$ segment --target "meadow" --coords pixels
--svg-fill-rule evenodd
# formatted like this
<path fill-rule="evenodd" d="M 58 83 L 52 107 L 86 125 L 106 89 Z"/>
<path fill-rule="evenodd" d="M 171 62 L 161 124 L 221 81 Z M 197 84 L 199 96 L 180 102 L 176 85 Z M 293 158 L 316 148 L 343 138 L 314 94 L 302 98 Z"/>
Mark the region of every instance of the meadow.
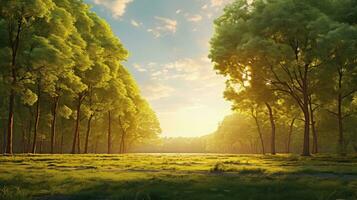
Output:
<path fill-rule="evenodd" d="M 124 200 L 183 199 L 187 200 L 200 199 L 314 199 L 320 200 L 337 199 L 357 199 L 357 156 L 340 157 L 332 155 L 318 155 L 311 157 L 301 157 L 297 155 L 241 155 L 219 154 L 137 154 L 115 155 L 40 155 L 22 154 L 24 155 L 0 156 L 0 200 L 25 199 L 43 200 L 48 199 L 62 200 L 73 199 L 117 199 Z"/>

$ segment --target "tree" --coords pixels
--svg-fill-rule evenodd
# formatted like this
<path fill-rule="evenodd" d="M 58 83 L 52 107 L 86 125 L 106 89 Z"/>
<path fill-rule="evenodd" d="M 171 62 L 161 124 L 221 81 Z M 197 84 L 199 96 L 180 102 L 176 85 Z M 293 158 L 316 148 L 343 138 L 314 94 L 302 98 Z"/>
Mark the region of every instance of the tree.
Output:
<path fill-rule="evenodd" d="M 321 36 L 327 33 L 328 29 L 320 27 L 327 27 L 332 21 L 326 20 L 327 16 L 321 11 L 310 1 L 295 1 L 291 0 L 265 1 L 261 0 L 250 3 L 247 1 L 238 1 L 227 7 L 224 14 L 215 21 L 216 33 L 211 41 L 211 50 L 210 57 L 215 64 L 215 68 L 225 74 L 231 74 L 237 71 L 237 66 L 250 66 L 253 71 L 259 72 L 266 85 L 271 91 L 275 91 L 281 94 L 286 94 L 296 102 L 304 116 L 304 129 L 303 150 L 302 155 L 306 156 L 310 156 L 310 119 L 309 98 L 314 92 L 312 89 L 312 73 L 324 63 L 326 56 L 321 57 L 317 44 Z"/>
<path fill-rule="evenodd" d="M 338 124 L 338 141 L 339 147 L 338 152 L 342 155 L 346 155 L 346 149 L 344 133 L 344 121 L 349 117 L 355 113 L 355 111 L 352 103 L 354 94 L 357 94 L 357 59 L 356 55 L 357 47 L 357 27 L 341 23 L 335 23 L 331 25 L 330 31 L 319 41 L 320 48 L 323 49 L 323 53 L 329 55 L 328 62 L 322 70 L 323 75 L 326 77 L 326 80 L 321 82 L 321 86 L 325 91 L 324 95 L 326 108 L 332 115 L 336 117 Z"/>
<path fill-rule="evenodd" d="M 20 137 L 14 141 L 20 141 L 22 151 L 31 144 L 30 136 L 33 137 L 31 152 L 36 153 L 37 143 L 41 152 L 55 153 L 58 137 L 57 130 L 62 133 L 60 140 L 60 152 L 66 151 L 71 142 L 71 153 L 80 152 L 81 128 L 85 119 L 87 124 L 85 139 L 85 152 L 87 153 L 91 134 L 92 122 L 97 123 L 96 131 L 100 128 L 108 127 L 107 135 L 99 130 L 94 139 L 102 141 L 107 136 L 108 147 L 106 152 L 111 153 L 115 143 L 113 139 L 121 133 L 118 124 L 112 121 L 122 120 L 125 128 L 125 138 L 129 140 L 128 144 L 122 145 L 124 149 L 128 149 L 129 143 L 137 144 L 157 136 L 159 132 L 159 124 L 154 112 L 142 97 L 138 88 L 130 73 L 126 70 L 122 63 L 127 58 L 128 53 L 106 22 L 89 9 L 89 6 L 82 1 L 72 0 L 23 0 L 15 1 L 5 0 L 0 2 L 0 91 L 1 97 L 5 97 L 0 99 L 0 125 L 3 131 L 7 131 L 6 152 L 13 153 L 13 137 Z M 100 142 L 94 141 L 99 152 L 102 147 Z M 73 133 L 72 142 L 69 141 L 68 131 Z M 6 127 L 4 122 L 5 118 L 9 118 Z M 3 116 L 4 111 L 8 113 L 8 117 Z"/>
<path fill-rule="evenodd" d="M 7 45 L 1 49 L 1 55 L 4 56 L 0 60 L 4 60 L 4 65 L 6 70 L 2 71 L 8 86 L 8 114 L 7 137 L 7 142 L 6 153 L 13 154 L 13 146 L 12 142 L 13 138 L 15 98 L 17 94 L 21 94 L 31 96 L 29 104 L 33 103 L 35 99 L 34 95 L 27 87 L 27 80 L 30 72 L 26 70 L 25 60 L 22 60 L 23 53 L 29 49 L 28 42 L 32 40 L 28 37 L 33 37 L 32 32 L 33 30 L 31 25 L 39 19 L 46 18 L 54 5 L 51 0 L 35 0 L 25 1 L 21 0 L 17 1 L 5 0 L 0 3 L 1 8 L 0 13 L 2 23 L 6 28 L 4 32 L 2 32 L 7 34 L 1 36 L 7 39 Z"/>

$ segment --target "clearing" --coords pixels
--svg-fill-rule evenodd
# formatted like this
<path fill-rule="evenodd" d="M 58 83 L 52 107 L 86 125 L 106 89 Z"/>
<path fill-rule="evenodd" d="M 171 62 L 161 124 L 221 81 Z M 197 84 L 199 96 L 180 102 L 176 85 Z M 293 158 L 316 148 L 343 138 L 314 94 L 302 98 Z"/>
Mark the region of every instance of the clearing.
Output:
<path fill-rule="evenodd" d="M 143 200 L 165 199 L 169 200 L 182 199 L 188 200 L 235 199 L 315 199 L 319 200 L 338 199 L 357 199 L 357 156 L 350 156 L 342 158 L 332 155 L 319 155 L 307 158 L 294 155 L 275 155 L 277 156 L 210 154 L 128 154 L 126 155 L 28 155 L 0 156 L 0 199 L 33 199 L 42 200 L 49 199 L 62 200 L 73 199 L 98 200 L 102 199 Z"/>

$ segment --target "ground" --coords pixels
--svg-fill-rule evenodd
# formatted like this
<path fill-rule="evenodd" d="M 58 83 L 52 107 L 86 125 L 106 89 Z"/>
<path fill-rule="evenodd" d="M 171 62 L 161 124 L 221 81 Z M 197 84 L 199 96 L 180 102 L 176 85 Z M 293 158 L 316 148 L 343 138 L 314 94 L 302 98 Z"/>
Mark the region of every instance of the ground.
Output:
<path fill-rule="evenodd" d="M 0 199 L 33 199 L 38 200 L 53 199 L 57 200 L 78 199 L 92 200 L 108 199 L 131 200 L 155 200 L 159 199 L 176 200 L 206 200 L 217 199 L 221 200 L 252 199 L 315 199 L 319 200 L 338 199 L 357 199 L 357 156 L 352 156 L 341 158 L 331 155 L 320 155 L 307 158 L 294 155 L 280 155 L 274 156 L 244 155 L 202 154 L 129 154 L 125 155 L 28 155 L 0 156 Z"/>

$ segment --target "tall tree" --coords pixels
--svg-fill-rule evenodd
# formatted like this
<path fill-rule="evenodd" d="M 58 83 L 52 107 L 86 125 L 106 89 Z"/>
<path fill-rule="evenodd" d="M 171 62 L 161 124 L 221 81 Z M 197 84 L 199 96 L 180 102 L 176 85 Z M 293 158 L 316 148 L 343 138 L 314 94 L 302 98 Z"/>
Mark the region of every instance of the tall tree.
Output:
<path fill-rule="evenodd" d="M 319 44 L 323 53 L 329 55 L 328 62 L 326 63 L 326 67 L 321 70 L 326 79 L 321 82 L 321 88 L 323 88 L 325 100 L 325 107 L 332 115 L 336 117 L 338 126 L 338 152 L 342 155 L 346 155 L 346 147 L 344 133 L 345 132 L 344 125 L 345 120 L 356 112 L 352 103 L 354 95 L 357 93 L 357 58 L 356 54 L 357 50 L 357 26 L 348 25 L 343 23 L 335 23 L 331 25 L 330 31 L 321 39 Z"/>
<path fill-rule="evenodd" d="M 6 70 L 3 71 L 3 76 L 7 78 L 8 92 L 8 114 L 7 137 L 7 142 L 6 153 L 12 154 L 13 150 L 13 139 L 14 117 L 15 99 L 17 94 L 25 93 L 34 96 L 27 88 L 26 85 L 29 74 L 24 63 L 26 61 L 22 59 L 23 53 L 29 50 L 29 42 L 33 36 L 32 31 L 33 31 L 32 24 L 37 22 L 37 20 L 47 17 L 54 5 L 51 0 L 33 0 L 27 1 L 21 0 L 17 1 L 5 0 L 0 2 L 0 15 L 2 19 L 2 23 L 6 26 L 6 34 L 1 36 L 6 38 L 7 42 L 7 45 L 1 49 L 3 57 L 0 59 L 5 61 Z"/>
<path fill-rule="evenodd" d="M 211 50 L 210 57 L 215 64 L 215 68 L 223 73 L 231 74 L 237 71 L 237 66 L 250 66 L 258 72 L 265 81 L 265 85 L 274 91 L 287 94 L 296 102 L 304 116 L 304 129 L 303 150 L 302 155 L 306 156 L 310 156 L 310 120 L 309 97 L 313 92 L 311 88 L 311 75 L 324 61 L 318 57 L 319 51 L 316 47 L 321 35 L 326 34 L 327 29 L 320 28 L 330 22 L 329 20 L 320 20 L 326 18 L 326 15 L 315 7 L 309 0 L 299 1 L 287 0 L 267 1 L 259 0 L 252 3 L 242 0 L 234 3 L 226 8 L 224 14 L 216 20 L 216 33 L 211 41 Z"/>

